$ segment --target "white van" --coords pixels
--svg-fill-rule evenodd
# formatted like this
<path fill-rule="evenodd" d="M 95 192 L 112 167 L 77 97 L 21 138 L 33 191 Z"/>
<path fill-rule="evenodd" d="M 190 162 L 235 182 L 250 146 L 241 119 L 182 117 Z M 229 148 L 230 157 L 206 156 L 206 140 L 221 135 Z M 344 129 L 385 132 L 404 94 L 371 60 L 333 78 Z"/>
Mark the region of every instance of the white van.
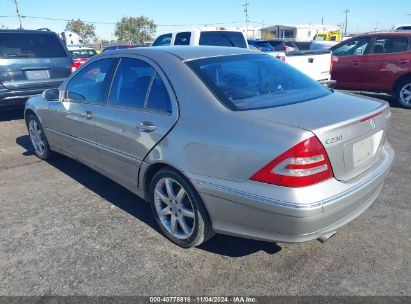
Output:
<path fill-rule="evenodd" d="M 248 48 L 248 45 L 244 35 L 241 31 L 232 30 L 228 30 L 222 27 L 204 27 L 202 28 L 198 28 L 180 31 L 177 31 L 161 35 L 156 38 L 152 44 L 152 46 L 193 45 L 200 45 L 223 46 L 231 47 Z"/>

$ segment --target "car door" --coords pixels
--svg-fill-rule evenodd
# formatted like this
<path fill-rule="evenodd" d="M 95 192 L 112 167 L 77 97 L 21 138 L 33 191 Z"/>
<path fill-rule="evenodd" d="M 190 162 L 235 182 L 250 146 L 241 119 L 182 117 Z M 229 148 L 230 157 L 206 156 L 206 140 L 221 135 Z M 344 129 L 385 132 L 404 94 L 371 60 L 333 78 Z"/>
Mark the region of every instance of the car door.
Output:
<path fill-rule="evenodd" d="M 409 49 L 409 42 L 406 36 L 394 35 L 388 36 L 377 36 L 368 54 L 365 55 L 361 67 L 361 80 L 362 88 L 366 90 L 376 90 L 389 91 L 391 90 L 396 79 L 407 70 L 407 66 L 409 66 L 411 58 L 411 52 Z"/>
<path fill-rule="evenodd" d="M 103 97 L 111 76 L 114 65 L 115 59 L 111 58 L 107 58 L 91 62 L 72 77 L 64 88 L 64 97 L 61 102 L 51 103 L 50 108 L 51 112 L 50 119 L 49 133 L 52 133 L 52 141 L 58 148 L 80 160 L 99 169 L 101 165 L 96 144 L 95 123 L 93 119 L 94 112 L 99 108 L 104 101 Z"/>
<path fill-rule="evenodd" d="M 107 175 L 127 187 L 135 189 L 137 185 L 139 168 L 142 161 L 148 153 L 165 135 L 172 127 L 177 119 L 177 106 L 173 92 L 163 73 L 152 62 L 137 56 L 138 57 L 122 57 L 118 63 L 106 104 L 98 108 L 93 117 L 96 127 L 97 146 L 100 153 L 103 169 Z"/>
<path fill-rule="evenodd" d="M 360 72 L 364 54 L 366 54 L 369 48 L 371 37 L 361 37 L 348 40 L 344 43 L 333 49 L 333 54 L 336 58 L 333 62 L 332 71 L 331 75 L 333 80 L 336 80 L 336 84 L 337 88 L 346 89 L 361 89 L 361 79 Z"/>

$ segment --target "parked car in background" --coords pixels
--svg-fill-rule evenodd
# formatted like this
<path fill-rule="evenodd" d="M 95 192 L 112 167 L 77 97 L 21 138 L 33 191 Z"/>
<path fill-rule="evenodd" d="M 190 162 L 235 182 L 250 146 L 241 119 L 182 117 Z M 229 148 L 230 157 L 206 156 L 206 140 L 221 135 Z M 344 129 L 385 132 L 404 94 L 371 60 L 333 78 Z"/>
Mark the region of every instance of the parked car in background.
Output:
<path fill-rule="evenodd" d="M 144 47 L 144 44 L 120 44 L 116 45 L 112 45 L 107 47 L 102 50 L 102 52 L 115 50 L 131 48 L 140 47 Z"/>
<path fill-rule="evenodd" d="M 48 88 L 57 88 L 71 73 L 71 66 L 72 60 L 70 55 L 58 36 L 54 32 L 39 30 L 10 30 L 2 29 L 0 32 L 0 107 L 24 103 L 25 98 L 40 93 Z"/>
<path fill-rule="evenodd" d="M 319 51 L 328 50 L 332 47 L 339 43 L 339 42 L 334 41 L 320 40 L 313 40 L 310 45 L 309 49 L 314 51 L 317 50 Z"/>
<path fill-rule="evenodd" d="M 73 59 L 73 62 L 71 66 L 71 71 L 73 72 L 77 69 L 88 60 L 88 59 L 97 54 L 96 50 L 92 48 L 75 46 L 69 46 L 67 47 Z"/>
<path fill-rule="evenodd" d="M 268 241 L 301 242 L 315 239 L 326 240 L 339 228 L 359 216 L 374 202 L 383 186 L 394 157 L 394 152 L 386 139 L 390 117 L 389 107 L 386 103 L 345 94 L 327 89 L 288 65 L 260 52 L 237 48 L 196 46 L 192 47 L 156 47 L 122 50 L 93 57 L 58 88 L 28 99 L 25 110 L 25 120 L 36 155 L 42 159 L 49 159 L 56 151 L 78 160 L 119 183 L 150 203 L 155 220 L 166 237 L 179 246 L 186 247 L 197 246 L 213 236 L 215 232 Z"/>
<path fill-rule="evenodd" d="M 332 78 L 337 81 L 336 87 L 340 89 L 385 92 L 393 95 L 397 103 L 402 106 L 407 108 L 411 108 L 411 32 L 405 31 L 393 31 L 389 32 L 376 32 L 360 35 L 340 43 L 332 48 L 333 55 Z"/>
<path fill-rule="evenodd" d="M 393 28 L 391 29 L 396 30 L 406 30 L 411 31 L 411 24 L 403 24 L 401 25 L 397 25 L 393 26 Z"/>
<path fill-rule="evenodd" d="M 197 28 L 163 34 L 157 37 L 152 44 L 152 46 L 160 46 L 183 45 L 187 46 L 189 45 L 196 46 L 200 45 L 233 47 L 248 48 L 248 45 L 244 35 L 241 31 L 228 30 L 222 27 L 204 27 L 202 28 Z"/>
<path fill-rule="evenodd" d="M 264 40 L 252 39 L 248 39 L 247 41 L 249 45 L 251 45 L 258 49 L 259 51 L 266 52 L 273 52 L 274 50 L 274 48 L 267 42 L 269 41 Z"/>
<path fill-rule="evenodd" d="M 273 47 L 273 51 L 282 51 L 286 52 L 293 51 L 298 51 L 299 49 L 297 45 L 292 41 L 290 41 L 279 39 L 271 39 L 266 41 Z"/>

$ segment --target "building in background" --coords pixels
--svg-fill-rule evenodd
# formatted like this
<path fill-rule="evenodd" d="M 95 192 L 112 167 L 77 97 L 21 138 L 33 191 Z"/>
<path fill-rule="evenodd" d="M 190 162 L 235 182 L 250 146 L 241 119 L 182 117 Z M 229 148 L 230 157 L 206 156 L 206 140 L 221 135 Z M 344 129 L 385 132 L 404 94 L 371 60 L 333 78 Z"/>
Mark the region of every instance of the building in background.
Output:
<path fill-rule="evenodd" d="M 247 39 L 250 38 L 261 38 L 261 27 L 255 26 L 248 26 L 247 28 L 244 26 L 238 26 L 236 27 L 229 27 L 226 29 L 231 30 L 239 31 L 243 32 L 243 33 Z"/>
<path fill-rule="evenodd" d="M 318 33 L 321 33 L 334 31 L 338 31 L 340 30 L 338 26 L 329 25 L 325 25 L 319 24 L 320 25 L 310 24 L 305 24 L 301 25 L 277 25 L 261 28 L 261 36 L 265 39 L 278 38 L 295 41 L 296 42 L 311 42 Z"/>

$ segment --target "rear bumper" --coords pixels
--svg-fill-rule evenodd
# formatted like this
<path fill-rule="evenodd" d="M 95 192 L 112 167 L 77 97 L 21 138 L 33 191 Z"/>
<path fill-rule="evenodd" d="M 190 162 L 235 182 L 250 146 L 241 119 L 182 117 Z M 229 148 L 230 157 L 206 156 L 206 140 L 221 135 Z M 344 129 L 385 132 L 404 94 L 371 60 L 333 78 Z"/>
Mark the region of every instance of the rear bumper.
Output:
<path fill-rule="evenodd" d="M 216 232 L 243 237 L 269 241 L 292 242 L 301 242 L 316 239 L 337 229 L 353 220 L 366 210 L 377 198 L 383 186 L 385 177 L 391 166 L 395 153 L 389 145 L 384 145 L 378 164 L 369 172 L 348 183 L 343 183 L 334 179 L 296 191 L 288 194 L 289 200 L 277 199 L 283 196 L 284 187 L 279 187 L 248 181 L 246 185 L 239 183 L 235 189 L 230 181 L 231 187 L 221 181 L 218 185 L 208 180 L 199 180 L 197 176 L 192 181 L 199 191 L 208 210 L 213 223 L 213 227 Z M 271 187 L 271 196 L 267 197 L 266 193 L 248 192 L 250 182 L 257 187 Z M 322 199 L 315 202 L 315 197 L 321 196 L 321 192 L 326 196 Z M 282 190 L 276 196 L 276 189 Z M 299 200 L 298 204 L 291 201 Z M 285 189 L 289 192 L 294 189 Z"/>
<path fill-rule="evenodd" d="M 26 99 L 32 96 L 36 95 L 41 94 L 44 90 L 52 88 L 58 88 L 64 80 L 63 78 L 58 80 L 49 82 L 47 86 L 43 86 L 39 88 L 29 88 L 23 89 L 19 88 L 11 89 L 4 87 L 0 82 L 0 107 L 15 105 L 23 105 Z"/>

